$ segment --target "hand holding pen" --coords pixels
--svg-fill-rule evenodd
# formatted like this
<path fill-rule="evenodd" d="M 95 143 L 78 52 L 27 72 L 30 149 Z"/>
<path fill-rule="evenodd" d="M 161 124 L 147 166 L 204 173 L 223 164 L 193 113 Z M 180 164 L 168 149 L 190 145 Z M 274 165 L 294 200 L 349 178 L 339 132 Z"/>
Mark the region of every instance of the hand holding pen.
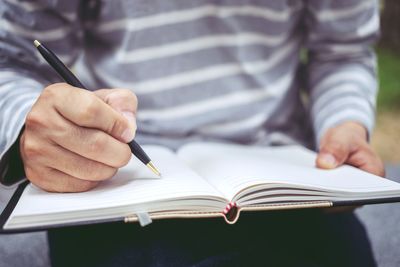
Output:
<path fill-rule="evenodd" d="M 89 190 L 95 186 L 98 182 L 112 177 L 120 167 L 124 166 L 130 160 L 132 151 L 126 143 L 132 141 L 136 129 L 134 116 L 137 103 L 136 97 L 129 90 L 119 89 L 100 90 L 91 92 L 74 87 L 64 83 L 49 85 L 43 91 L 27 116 L 25 126 L 20 139 L 20 149 L 26 175 L 32 183 L 48 191 L 65 192 L 76 192 Z"/>

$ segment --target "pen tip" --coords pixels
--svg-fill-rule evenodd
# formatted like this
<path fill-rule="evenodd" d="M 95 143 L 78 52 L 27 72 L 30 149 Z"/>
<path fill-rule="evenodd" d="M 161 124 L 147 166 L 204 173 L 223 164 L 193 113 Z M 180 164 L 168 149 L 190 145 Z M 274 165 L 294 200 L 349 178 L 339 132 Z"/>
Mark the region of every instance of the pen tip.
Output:
<path fill-rule="evenodd" d="M 39 41 L 38 40 L 34 40 L 34 42 L 33 42 L 36 48 L 37 47 L 41 45 Z"/>
<path fill-rule="evenodd" d="M 161 177 L 161 173 L 159 171 L 154 165 L 151 161 L 146 165 L 153 173 L 155 173 L 157 176 Z"/>

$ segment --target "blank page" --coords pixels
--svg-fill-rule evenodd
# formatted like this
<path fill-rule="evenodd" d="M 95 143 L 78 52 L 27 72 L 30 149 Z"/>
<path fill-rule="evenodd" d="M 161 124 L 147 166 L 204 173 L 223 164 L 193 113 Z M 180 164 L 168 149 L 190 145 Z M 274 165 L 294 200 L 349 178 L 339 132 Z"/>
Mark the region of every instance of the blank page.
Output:
<path fill-rule="evenodd" d="M 269 183 L 281 183 L 334 191 L 341 191 L 359 193 L 375 192 L 400 193 L 400 184 L 384 179 L 349 166 L 343 166 L 333 170 L 323 170 L 315 168 L 316 153 L 299 146 L 268 147 L 260 148 L 247 146 L 205 143 L 194 143 L 185 146 L 178 152 L 178 156 L 183 159 L 189 166 L 212 184 L 228 198 L 232 199 L 239 191 L 255 185 Z"/>
<path fill-rule="evenodd" d="M 19 202 L 13 212 L 12 216 L 17 215 L 45 214 L 50 213 L 111 207 L 130 205 L 147 202 L 189 197 L 212 196 L 221 196 L 218 192 L 203 179 L 183 164 L 179 158 L 171 151 L 165 148 L 154 146 L 143 146 L 144 149 L 152 159 L 162 173 L 162 178 L 158 178 L 133 156 L 128 165 L 120 169 L 116 175 L 111 179 L 103 182 L 97 187 L 91 191 L 80 193 L 52 193 L 46 192 L 31 184 L 24 191 Z"/>

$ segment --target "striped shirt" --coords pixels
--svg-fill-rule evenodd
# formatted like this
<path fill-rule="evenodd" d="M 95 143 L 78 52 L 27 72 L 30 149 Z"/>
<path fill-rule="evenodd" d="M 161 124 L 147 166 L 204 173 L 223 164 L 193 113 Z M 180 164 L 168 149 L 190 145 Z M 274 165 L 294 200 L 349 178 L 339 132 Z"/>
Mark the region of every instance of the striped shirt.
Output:
<path fill-rule="evenodd" d="M 138 127 L 137 138 L 139 142 L 161 144 L 174 148 L 191 141 L 204 140 L 235 142 L 251 145 L 270 145 L 299 143 L 313 148 L 327 129 L 347 120 L 360 122 L 371 132 L 373 126 L 377 89 L 375 57 L 371 47 L 379 33 L 379 19 L 378 0 L 229 0 L 224 1 L 202 0 L 105 0 L 101 1 L 89 0 L 3 0 L 0 5 L 0 141 L 0 176 L 4 178 L 10 158 L 6 155 L 17 139 L 26 115 L 45 86 L 60 80 L 35 51 L 32 41 L 38 39 L 54 51 L 70 66 L 77 65 L 76 69 L 86 85 L 92 89 L 121 87 L 130 89 L 138 96 L 139 106 L 137 114 Z"/>

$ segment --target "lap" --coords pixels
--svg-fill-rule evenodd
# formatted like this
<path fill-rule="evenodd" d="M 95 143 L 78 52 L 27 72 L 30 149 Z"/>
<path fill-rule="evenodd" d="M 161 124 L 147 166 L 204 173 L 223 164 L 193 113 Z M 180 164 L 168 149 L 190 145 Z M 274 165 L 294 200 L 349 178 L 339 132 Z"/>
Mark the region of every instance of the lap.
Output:
<path fill-rule="evenodd" d="M 52 262 L 54 266 L 258 266 L 262 265 L 279 266 L 302 266 L 306 267 L 323 266 L 375 266 L 370 246 L 364 228 L 353 213 L 324 214 L 318 210 L 296 210 L 294 211 L 282 211 L 251 213 L 243 213 L 236 225 L 227 225 L 221 218 L 193 220 L 159 220 L 143 228 L 136 224 L 108 224 L 60 229 L 49 231 L 49 241 Z"/>

